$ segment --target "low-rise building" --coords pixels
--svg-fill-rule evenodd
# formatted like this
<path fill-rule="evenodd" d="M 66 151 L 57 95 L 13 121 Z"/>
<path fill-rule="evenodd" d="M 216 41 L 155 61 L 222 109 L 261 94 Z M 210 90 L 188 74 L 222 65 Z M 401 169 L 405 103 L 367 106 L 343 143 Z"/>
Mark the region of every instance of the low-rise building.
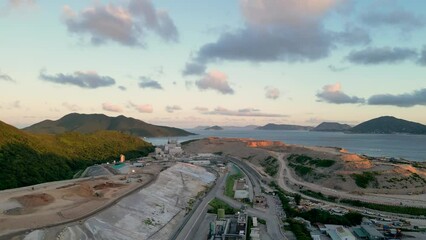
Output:
<path fill-rule="evenodd" d="M 245 178 L 241 178 L 235 182 L 234 188 L 235 190 L 234 195 L 234 199 L 244 199 L 249 198 L 249 195 L 248 186 L 246 182 Z"/>
<path fill-rule="evenodd" d="M 372 240 L 380 240 L 385 239 L 384 235 L 375 228 L 373 226 L 369 225 L 361 225 L 361 230 L 362 228 L 365 232 L 367 236 L 367 239 Z"/>
<path fill-rule="evenodd" d="M 317 230 L 316 231 L 312 231 L 311 230 L 310 235 L 313 240 L 321 240 L 321 232 Z"/>
<path fill-rule="evenodd" d="M 332 240 L 356 240 L 355 236 L 346 228 L 344 226 L 338 225 L 331 225 L 326 224 L 325 226 L 327 229 L 326 231 Z"/>
<path fill-rule="evenodd" d="M 239 240 L 246 239 L 247 229 L 247 215 L 243 212 L 241 212 L 229 218 L 224 218 L 215 221 L 210 224 L 210 231 L 208 237 L 209 240 Z"/>

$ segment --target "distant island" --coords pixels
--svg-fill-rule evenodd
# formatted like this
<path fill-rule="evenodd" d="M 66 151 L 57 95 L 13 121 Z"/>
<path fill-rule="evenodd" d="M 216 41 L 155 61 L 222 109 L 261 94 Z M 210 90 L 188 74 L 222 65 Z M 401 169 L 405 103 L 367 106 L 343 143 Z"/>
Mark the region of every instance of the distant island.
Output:
<path fill-rule="evenodd" d="M 377 118 L 362 123 L 354 127 L 349 130 L 350 133 L 362 133 L 383 134 L 405 133 L 408 134 L 426 134 L 426 126 L 422 124 L 401 119 L 396 118 L 391 116 L 385 116 Z"/>
<path fill-rule="evenodd" d="M 306 126 L 293 125 L 283 124 L 276 124 L 270 123 L 263 126 L 255 128 L 257 129 L 260 130 L 310 130 L 314 127 Z"/>
<path fill-rule="evenodd" d="M 57 135 L 41 134 L 36 134 L 25 132 L 0 121 L 0 190 L 25 186 L 52 181 L 71 179 L 73 175 L 91 165 L 103 162 L 117 160 L 122 153 L 129 158 L 144 156 L 153 151 L 154 147 L 150 144 L 137 137 L 113 131 L 99 131 L 95 133 L 88 134 L 84 134 L 76 132 L 69 132 Z"/>
<path fill-rule="evenodd" d="M 216 125 L 215 126 L 207 127 L 203 130 L 225 130 L 221 127 Z"/>
<path fill-rule="evenodd" d="M 221 130 L 253 130 L 260 126 L 254 125 L 248 125 L 246 126 L 217 126 L 223 129 Z M 210 126 L 197 126 L 192 129 L 199 130 L 207 130 L 205 129 L 212 127 Z"/>
<path fill-rule="evenodd" d="M 110 117 L 103 114 L 87 114 L 71 113 L 56 121 L 46 120 L 23 129 L 24 131 L 34 133 L 59 134 L 67 132 L 92 133 L 104 130 L 111 130 L 142 137 L 158 137 L 181 136 L 185 136 L 194 135 L 194 134 L 178 128 L 153 125 L 137 119 L 126 117 L 121 115 L 117 117 Z"/>
<path fill-rule="evenodd" d="M 324 122 L 310 130 L 313 131 L 332 132 L 341 132 L 348 131 L 352 127 L 346 124 L 342 124 L 335 122 Z"/>
<path fill-rule="evenodd" d="M 255 129 L 266 130 L 308 130 L 312 131 L 333 132 L 357 133 L 376 134 L 396 134 L 400 133 L 405 134 L 426 134 L 426 125 L 401 119 L 396 118 L 392 116 L 383 116 L 373 119 L 369 120 L 359 124 L 354 127 L 348 125 L 335 122 L 324 122 L 315 127 L 295 125 L 281 124 L 277 124 L 269 123 L 264 126 L 258 127 Z"/>

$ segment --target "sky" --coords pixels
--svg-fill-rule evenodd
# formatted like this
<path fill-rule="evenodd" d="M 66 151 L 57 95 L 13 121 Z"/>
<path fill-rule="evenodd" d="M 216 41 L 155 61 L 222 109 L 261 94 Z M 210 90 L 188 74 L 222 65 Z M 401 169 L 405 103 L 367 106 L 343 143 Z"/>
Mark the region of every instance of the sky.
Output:
<path fill-rule="evenodd" d="M 335 121 L 354 125 L 373 118 L 389 115 L 426 124 L 426 11 L 426 0 L 217 0 L 213 1 L 165 0 L 72 0 L 0 0 L 0 120 L 20 128 L 48 119 L 55 120 L 71 112 L 88 113 L 101 113 L 111 116 L 124 115 L 155 124 L 187 128 L 210 125 L 240 126 L 271 123 L 296 124 L 314 126 L 324 121 Z"/>

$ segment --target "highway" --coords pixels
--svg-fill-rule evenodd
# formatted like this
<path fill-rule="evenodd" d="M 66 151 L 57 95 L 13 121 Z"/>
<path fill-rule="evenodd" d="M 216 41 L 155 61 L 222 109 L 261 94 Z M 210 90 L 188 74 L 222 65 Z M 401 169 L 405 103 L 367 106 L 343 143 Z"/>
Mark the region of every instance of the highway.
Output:
<path fill-rule="evenodd" d="M 228 174 L 219 177 L 215 185 L 208 194 L 204 197 L 202 201 L 189 217 L 170 239 L 175 240 L 187 240 L 194 239 L 195 234 L 206 215 L 208 203 L 215 197 L 223 201 L 232 207 L 238 209 L 242 207 L 242 203 L 224 195 L 223 191 Z M 286 239 L 281 230 L 280 221 L 275 213 L 276 207 L 273 197 L 268 196 L 267 198 L 270 208 L 261 210 L 247 206 L 246 211 L 248 215 L 257 217 L 265 220 L 268 234 L 271 239 Z M 261 191 L 259 174 L 246 164 L 237 158 L 228 159 L 242 170 L 250 180 L 255 195 L 260 195 Z"/>
<path fill-rule="evenodd" d="M 212 199 L 217 198 L 223 201 L 232 207 L 237 209 L 241 208 L 242 203 L 224 195 L 224 191 L 225 181 L 228 174 L 219 177 L 211 191 L 202 199 L 202 201 L 197 208 L 193 210 L 193 214 L 188 217 L 186 221 L 171 239 L 184 240 L 194 239 L 195 234 L 204 218 L 205 218 L 208 204 Z M 260 209 L 249 207 L 245 208 L 248 215 L 260 218 L 266 220 L 267 233 L 271 239 L 287 239 L 282 231 L 281 221 L 277 215 L 275 199 L 272 196 L 266 195 L 269 207 L 268 209 Z M 254 196 L 258 195 L 262 195 L 261 189 L 261 181 L 263 177 L 254 169 L 242 160 L 234 157 L 227 157 L 227 159 L 241 169 L 250 181 L 249 185 L 252 187 L 252 193 Z M 286 180 L 293 184 L 293 183 L 301 185 L 317 191 L 319 190 L 316 185 L 299 181 L 292 176 L 284 160 L 285 155 L 280 153 L 278 157 L 281 165 L 278 178 L 278 184 L 286 191 L 294 193 L 300 193 L 291 188 L 286 184 Z M 304 198 L 319 202 L 342 207 L 355 211 L 362 212 L 365 210 L 364 209 L 353 207 L 349 207 L 345 205 L 332 203 L 301 194 Z M 399 216 L 397 215 L 384 212 L 372 211 L 379 213 L 385 216 L 390 215 Z M 413 221 L 414 219 L 410 218 L 406 218 L 406 220 Z"/>
<path fill-rule="evenodd" d="M 177 240 L 186 240 L 195 239 L 194 236 L 198 229 L 201 223 L 205 217 L 207 212 L 208 203 L 216 197 L 216 193 L 220 191 L 220 187 L 223 186 L 226 178 L 224 175 L 220 175 L 216 182 L 214 186 L 198 205 L 193 211 L 191 215 L 186 219 L 187 221 L 174 233 L 170 239 Z"/>
<path fill-rule="evenodd" d="M 287 239 L 283 233 L 281 225 L 281 221 L 276 214 L 276 205 L 274 199 L 270 196 L 266 196 L 269 208 L 260 210 L 253 208 L 247 208 L 247 212 L 251 215 L 266 220 L 267 231 L 269 235 L 272 239 Z M 234 157 L 229 158 L 229 160 L 236 165 L 247 175 L 250 180 L 252 184 L 255 195 L 262 195 L 261 186 L 261 182 L 262 176 L 255 170 L 243 161 Z M 235 200 L 223 195 L 223 191 L 217 197 L 222 200 L 233 206 L 232 202 L 239 203 L 239 202 Z"/>

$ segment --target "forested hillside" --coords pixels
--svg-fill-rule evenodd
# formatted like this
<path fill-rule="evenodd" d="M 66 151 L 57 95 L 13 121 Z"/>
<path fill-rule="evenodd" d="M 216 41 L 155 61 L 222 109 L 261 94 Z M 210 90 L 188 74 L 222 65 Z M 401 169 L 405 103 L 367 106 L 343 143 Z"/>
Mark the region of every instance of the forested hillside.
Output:
<path fill-rule="evenodd" d="M 32 134 L 21 131 L 0 121 L 0 189 L 4 189 L 20 187 L 51 181 L 69 179 L 77 172 L 92 164 L 104 162 L 118 158 L 120 154 L 125 154 L 127 158 L 131 158 L 145 155 L 154 150 L 153 146 L 139 138 L 117 132 L 109 131 L 101 131 L 91 134 L 84 134 L 73 132 L 58 135 L 38 134 Z"/>

